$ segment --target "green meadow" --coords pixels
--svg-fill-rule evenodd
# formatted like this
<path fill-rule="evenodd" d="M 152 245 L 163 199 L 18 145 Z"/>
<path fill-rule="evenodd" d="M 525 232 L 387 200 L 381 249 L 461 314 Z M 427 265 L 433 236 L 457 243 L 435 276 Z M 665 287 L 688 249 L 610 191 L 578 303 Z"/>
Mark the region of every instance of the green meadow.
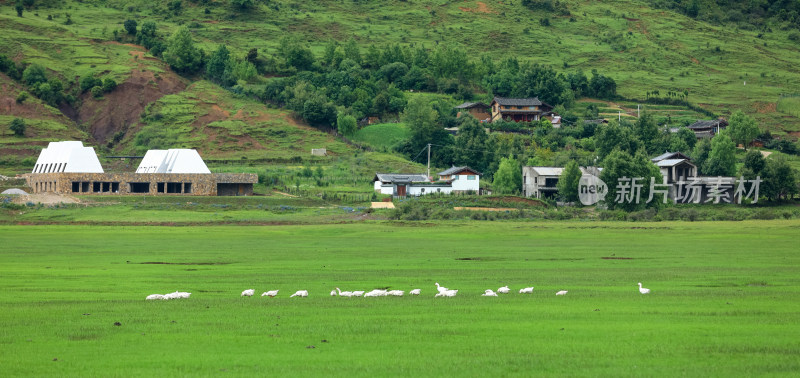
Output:
<path fill-rule="evenodd" d="M 800 260 L 796 242 L 800 221 L 616 223 L 612 222 L 474 222 L 466 223 L 376 222 L 295 226 L 118 227 L 69 225 L 47 226 L 0 226 L 0 362 L 5 376 L 315 376 L 788 376 L 799 372 Z M 343 290 L 422 289 L 420 297 L 341 298 L 328 295 L 337 286 Z M 178 291 L 192 292 L 191 299 L 145 302 L 145 295 Z M 460 291 L 455 298 L 434 298 L 435 282 Z M 481 292 L 509 284 L 513 293 L 494 298 L 480 296 Z M 276 298 L 257 297 L 262 291 L 281 289 Z M 291 292 L 308 289 L 309 298 L 289 298 Z M 636 283 L 641 281 L 653 293 L 641 296 Z M 532 295 L 516 294 L 519 288 L 535 286 Z M 241 290 L 256 289 L 256 297 L 240 297 Z M 554 296 L 558 290 L 569 290 L 566 296 Z"/>

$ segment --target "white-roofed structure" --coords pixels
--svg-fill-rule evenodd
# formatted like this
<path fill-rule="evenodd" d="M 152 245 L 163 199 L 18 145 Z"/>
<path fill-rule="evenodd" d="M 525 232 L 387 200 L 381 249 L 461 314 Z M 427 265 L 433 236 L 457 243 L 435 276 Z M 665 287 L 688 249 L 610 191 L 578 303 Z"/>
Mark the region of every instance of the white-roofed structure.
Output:
<path fill-rule="evenodd" d="M 60 142 L 50 142 L 47 148 L 44 148 L 41 152 L 32 172 L 33 173 L 104 173 L 103 169 L 95 152 L 93 147 L 84 147 L 82 142 L 78 141 L 64 141 Z"/>
<path fill-rule="evenodd" d="M 148 150 L 135 173 L 171 173 L 194 174 L 210 174 L 210 171 L 196 150 L 192 149 L 171 149 L 167 150 Z"/>

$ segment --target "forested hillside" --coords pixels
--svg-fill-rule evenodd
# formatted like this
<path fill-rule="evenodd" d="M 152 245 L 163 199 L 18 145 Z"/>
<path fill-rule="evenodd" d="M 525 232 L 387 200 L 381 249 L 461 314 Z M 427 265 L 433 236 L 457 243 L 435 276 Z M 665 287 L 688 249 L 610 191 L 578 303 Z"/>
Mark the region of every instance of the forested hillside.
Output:
<path fill-rule="evenodd" d="M 681 127 L 699 118 L 728 117 L 737 109 L 755 120 L 765 136 L 793 143 L 800 132 L 797 95 L 800 91 L 797 2 L 550 1 L 533 0 L 497 2 L 426 0 L 393 1 L 183 0 L 156 2 L 143 0 L 69 1 L 25 0 L 0 2 L 0 78 L 4 84 L 2 122 L 9 123 L 17 117 L 25 122 L 24 141 L 5 126 L 1 137 L 7 164 L 36 155 L 29 145 L 78 136 L 110 153 L 140 153 L 149 148 L 189 147 L 202 149 L 203 155 L 222 159 L 301 158 L 311 148 L 324 145 L 335 154 L 349 155 L 358 150 L 329 134 L 333 131 L 358 140 L 356 121 L 367 117 L 396 122 L 408 139 L 372 146 L 388 153 L 396 151 L 411 159 L 426 142 L 445 146 L 434 152 L 434 163 L 440 167 L 466 162 L 493 173 L 503 156 L 514 155 L 518 160 L 563 165 L 569 160 L 594 161 L 604 141 L 582 119 L 638 116 L 637 107 L 645 109 L 658 127 Z M 444 133 L 443 127 L 458 126 L 452 106 L 464 101 L 489 101 L 494 96 L 540 97 L 563 115 L 566 128 L 553 133 L 544 125 L 491 125 L 497 131 L 524 131 L 515 135 L 495 134 L 460 141 Z M 640 140 L 651 151 L 682 146 L 675 137 L 655 135 L 656 140 Z"/>

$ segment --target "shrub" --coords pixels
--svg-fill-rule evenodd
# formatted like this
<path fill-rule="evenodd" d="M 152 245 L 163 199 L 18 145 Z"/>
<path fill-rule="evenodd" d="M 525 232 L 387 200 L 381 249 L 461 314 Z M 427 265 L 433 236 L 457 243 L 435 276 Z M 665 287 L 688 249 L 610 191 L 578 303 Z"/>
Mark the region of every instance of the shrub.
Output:
<path fill-rule="evenodd" d="M 9 127 L 12 132 L 17 136 L 24 136 L 25 130 L 26 130 L 26 126 L 25 121 L 19 118 L 15 118 L 11 123 Z"/>
<path fill-rule="evenodd" d="M 103 93 L 103 88 L 100 86 L 95 86 L 91 88 L 91 93 L 93 97 L 97 99 L 102 98 L 104 91 Z"/>
<path fill-rule="evenodd" d="M 105 92 L 110 92 L 114 90 L 117 86 L 117 84 L 114 79 L 108 78 L 104 80 L 102 85 L 104 93 Z"/>
<path fill-rule="evenodd" d="M 29 96 L 29 94 L 27 92 L 23 91 L 21 91 L 16 98 L 16 102 L 19 104 L 22 104 Z"/>
<path fill-rule="evenodd" d="M 794 31 L 788 34 L 788 39 L 792 41 L 799 42 L 800 42 L 800 32 L 796 31 Z"/>
<path fill-rule="evenodd" d="M 137 29 L 138 23 L 134 20 L 130 20 L 130 19 L 125 21 L 123 25 L 128 34 L 133 35 L 137 34 Z"/>

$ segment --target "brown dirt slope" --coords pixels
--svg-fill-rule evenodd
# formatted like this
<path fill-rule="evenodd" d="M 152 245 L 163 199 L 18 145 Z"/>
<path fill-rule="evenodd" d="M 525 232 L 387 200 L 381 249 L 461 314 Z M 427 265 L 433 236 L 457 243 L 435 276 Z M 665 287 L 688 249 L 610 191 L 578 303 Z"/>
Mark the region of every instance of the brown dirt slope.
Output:
<path fill-rule="evenodd" d="M 89 132 L 97 142 L 103 144 L 113 139 L 114 135 L 121 131 L 126 131 L 129 126 L 137 122 L 142 112 L 147 105 L 168 94 L 178 93 L 186 88 L 186 81 L 168 68 L 164 63 L 152 58 L 144 58 L 144 52 L 141 47 L 130 45 L 132 49 L 130 53 L 132 61 L 136 68 L 131 71 L 131 76 L 114 90 L 106 94 L 100 99 L 95 99 L 87 92 L 81 96 L 82 103 L 75 116 L 76 122 L 87 125 Z"/>

